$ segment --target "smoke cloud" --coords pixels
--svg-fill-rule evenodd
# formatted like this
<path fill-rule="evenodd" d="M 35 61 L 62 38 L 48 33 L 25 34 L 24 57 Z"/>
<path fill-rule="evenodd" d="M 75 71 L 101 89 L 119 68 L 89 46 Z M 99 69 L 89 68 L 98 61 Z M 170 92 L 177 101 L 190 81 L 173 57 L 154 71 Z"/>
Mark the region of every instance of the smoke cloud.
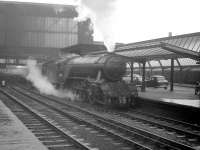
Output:
<path fill-rule="evenodd" d="M 114 12 L 116 8 L 115 5 L 116 0 L 80 0 L 76 3 L 78 4 L 77 9 L 76 9 L 78 13 L 78 17 L 76 18 L 75 19 L 79 21 L 83 21 L 89 18 L 93 21 L 92 22 L 94 29 L 94 34 L 100 34 L 101 38 L 103 39 L 104 43 L 107 48 L 108 52 L 113 52 L 115 49 L 115 45 L 116 41 L 115 32 L 117 31 L 114 31 L 112 21 L 112 15 Z"/>
<path fill-rule="evenodd" d="M 64 4 L 72 5 L 76 6 L 76 11 L 78 12 L 78 16 L 74 19 L 77 21 L 84 21 L 88 19 L 88 18 L 92 21 L 90 26 L 91 30 L 94 30 L 94 37 L 98 37 L 99 40 L 103 40 L 104 44 L 106 47 L 108 52 L 112 52 L 115 50 L 116 36 L 116 32 L 118 31 L 114 31 L 113 24 L 113 15 L 115 12 L 116 8 L 116 4 L 117 0 L 70 0 L 66 1 L 63 1 Z M 65 9 L 61 6 L 53 6 L 56 14 L 62 13 L 64 10 Z"/>
<path fill-rule="evenodd" d="M 38 89 L 41 93 L 49 95 L 53 95 L 62 98 L 71 98 L 69 99 L 74 100 L 76 96 L 70 91 L 63 90 L 59 90 L 55 89 L 55 87 L 49 82 L 48 78 L 42 75 L 41 70 L 38 66 L 36 60 L 30 59 L 27 62 L 28 73 L 26 77 L 27 80 L 31 81 L 34 87 Z"/>

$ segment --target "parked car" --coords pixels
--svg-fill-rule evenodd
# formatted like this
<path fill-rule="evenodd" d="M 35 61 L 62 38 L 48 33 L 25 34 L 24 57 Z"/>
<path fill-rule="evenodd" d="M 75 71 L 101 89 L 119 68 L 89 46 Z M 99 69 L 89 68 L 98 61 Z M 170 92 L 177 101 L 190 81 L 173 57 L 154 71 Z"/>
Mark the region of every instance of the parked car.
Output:
<path fill-rule="evenodd" d="M 151 77 L 150 80 L 146 81 L 146 86 L 149 87 L 153 87 L 157 88 L 160 87 L 166 89 L 168 88 L 168 84 L 169 84 L 165 77 L 160 75 L 155 75 Z"/>
<path fill-rule="evenodd" d="M 138 74 L 133 74 L 133 83 L 135 83 L 137 85 L 141 85 L 142 83 L 142 76 L 141 76 Z M 127 75 L 123 77 L 123 80 L 128 83 L 132 82 L 131 81 L 131 74 L 127 74 Z"/>

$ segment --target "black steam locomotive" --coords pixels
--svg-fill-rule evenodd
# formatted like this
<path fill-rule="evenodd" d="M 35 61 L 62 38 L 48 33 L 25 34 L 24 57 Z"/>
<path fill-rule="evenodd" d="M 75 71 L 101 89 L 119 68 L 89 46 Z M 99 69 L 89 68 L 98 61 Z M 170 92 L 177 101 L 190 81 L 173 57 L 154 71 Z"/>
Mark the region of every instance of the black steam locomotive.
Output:
<path fill-rule="evenodd" d="M 126 63 L 124 59 L 120 56 L 113 54 L 109 54 L 93 55 L 86 55 L 82 56 L 74 54 L 70 54 L 65 57 L 59 59 L 46 62 L 42 65 L 42 73 L 47 76 L 50 81 L 58 88 L 66 88 L 72 90 L 76 94 L 82 99 L 91 103 L 99 103 L 107 105 L 128 106 L 133 103 L 135 97 L 138 95 L 136 86 L 129 84 L 129 85 L 122 81 L 122 77 L 126 70 Z"/>

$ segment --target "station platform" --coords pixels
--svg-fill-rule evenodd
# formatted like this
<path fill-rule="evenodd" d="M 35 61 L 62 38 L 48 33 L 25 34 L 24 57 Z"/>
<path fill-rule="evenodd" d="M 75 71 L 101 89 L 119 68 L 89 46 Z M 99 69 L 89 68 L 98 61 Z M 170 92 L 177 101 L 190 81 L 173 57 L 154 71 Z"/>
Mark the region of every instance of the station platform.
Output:
<path fill-rule="evenodd" d="M 0 150 L 47 150 L 47 148 L 36 138 L 32 132 L 28 130 L 25 126 L 10 110 L 10 109 L 5 106 L 1 100 L 0 101 Z"/>
<path fill-rule="evenodd" d="M 174 103 L 177 104 L 190 106 L 200 108 L 200 100 L 198 96 L 194 94 L 194 89 L 193 87 L 181 86 L 174 86 L 174 90 L 172 93 L 169 88 L 166 90 L 163 88 L 159 88 L 147 87 L 145 92 L 143 92 L 139 91 L 139 97 L 144 98 L 150 100 L 156 100 L 170 103 Z"/>

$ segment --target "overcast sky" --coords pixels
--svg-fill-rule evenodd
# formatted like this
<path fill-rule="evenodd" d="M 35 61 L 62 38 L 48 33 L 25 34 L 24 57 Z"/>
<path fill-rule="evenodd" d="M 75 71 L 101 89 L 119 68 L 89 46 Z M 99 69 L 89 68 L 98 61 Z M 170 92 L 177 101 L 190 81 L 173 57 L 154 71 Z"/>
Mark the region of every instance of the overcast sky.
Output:
<path fill-rule="evenodd" d="M 116 42 L 121 42 L 125 43 L 134 42 L 156 38 L 168 36 L 168 32 L 172 32 L 173 35 L 189 33 L 195 32 L 199 32 L 200 24 L 199 16 L 200 14 L 200 0 L 83 0 L 83 3 L 96 14 L 97 23 L 101 23 L 100 27 L 107 29 L 105 31 L 112 33 L 113 38 L 115 38 Z M 27 0 L 30 2 L 54 3 L 61 4 L 73 4 L 71 3 L 78 0 Z M 101 32 L 101 28 L 94 32 L 95 40 L 101 40 L 102 38 L 100 32 Z M 15 0 L 18 1 L 28 1 L 26 0 Z"/>

